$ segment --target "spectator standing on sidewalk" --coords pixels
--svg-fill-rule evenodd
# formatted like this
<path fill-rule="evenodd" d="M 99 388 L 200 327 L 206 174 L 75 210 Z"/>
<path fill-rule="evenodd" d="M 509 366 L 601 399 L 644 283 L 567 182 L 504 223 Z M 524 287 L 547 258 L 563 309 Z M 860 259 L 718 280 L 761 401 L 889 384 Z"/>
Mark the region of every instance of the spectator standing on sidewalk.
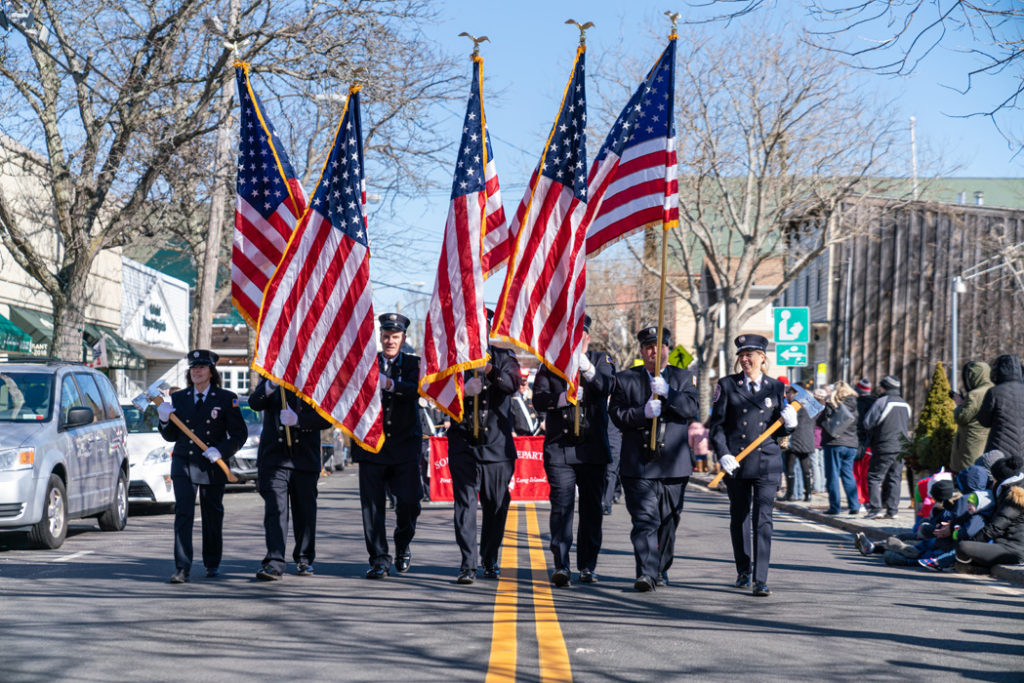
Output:
<path fill-rule="evenodd" d="M 799 465 L 803 485 L 802 494 L 804 502 L 811 500 L 811 469 L 809 459 L 814 449 L 815 443 L 815 420 L 810 416 L 805 408 L 801 407 L 797 414 L 797 425 L 795 430 L 790 434 L 786 454 L 785 476 L 786 480 L 786 494 L 783 500 L 792 501 L 797 497 L 797 481 L 795 469 Z M 791 402 L 796 399 L 797 390 L 789 385 L 786 389 L 786 399 Z"/>
<path fill-rule="evenodd" d="M 832 394 L 817 420 L 822 427 L 822 442 L 825 454 L 826 488 L 828 492 L 829 504 L 826 514 L 839 514 L 841 507 L 840 483 L 846 495 L 849 515 L 859 514 L 861 507 L 853 471 L 853 464 L 857 454 L 858 439 L 857 434 L 857 414 L 856 393 L 846 382 L 840 381 L 835 384 Z"/>
<path fill-rule="evenodd" d="M 869 435 L 863 427 L 863 419 L 877 398 L 873 393 L 873 385 L 869 378 L 863 377 L 857 383 L 855 387 L 857 394 L 857 425 L 858 449 L 853 468 L 854 477 L 856 481 L 859 500 L 864 504 L 869 498 L 867 479 L 867 474 L 870 462 L 870 452 Z"/>
<path fill-rule="evenodd" d="M 898 515 L 902 467 L 901 452 L 904 439 L 908 437 L 912 410 L 900 394 L 901 384 L 898 378 L 888 375 L 881 380 L 881 387 L 885 392 L 872 406 L 863 419 L 863 427 L 869 435 L 869 442 L 872 453 L 868 474 L 869 494 L 867 520 L 884 515 L 888 519 L 895 519 Z"/>
<path fill-rule="evenodd" d="M 992 380 L 994 384 L 985 395 L 978 413 L 978 421 L 982 426 L 991 428 L 986 442 L 985 451 L 1000 450 L 1006 455 L 1024 455 L 1024 385 L 1019 358 L 1015 355 L 1006 354 L 998 357 L 992 372 Z"/>
<path fill-rule="evenodd" d="M 824 465 L 824 456 L 822 444 L 822 428 L 815 422 L 814 433 L 814 442 L 815 448 L 811 456 L 810 463 L 812 475 L 812 491 L 815 493 L 826 493 L 826 485 Z M 829 397 L 829 393 L 824 387 L 820 387 L 813 392 L 814 397 L 820 404 L 824 405 L 827 401 Z"/>
<path fill-rule="evenodd" d="M 979 361 L 970 361 L 964 365 L 962 373 L 962 391 L 952 395 L 955 404 L 954 417 L 957 427 L 950 465 L 951 472 L 959 473 L 972 465 L 984 452 L 990 430 L 979 422 L 978 415 L 985 396 L 993 385 L 990 379 L 990 368 L 987 363 Z"/>

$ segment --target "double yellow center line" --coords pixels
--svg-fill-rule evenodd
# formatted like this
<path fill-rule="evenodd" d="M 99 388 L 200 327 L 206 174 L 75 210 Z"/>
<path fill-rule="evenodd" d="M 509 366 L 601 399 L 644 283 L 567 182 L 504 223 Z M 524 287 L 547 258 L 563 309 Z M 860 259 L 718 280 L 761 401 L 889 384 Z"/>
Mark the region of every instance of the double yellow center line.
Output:
<path fill-rule="evenodd" d="M 517 654 L 518 597 L 520 585 L 530 586 L 533 602 L 533 614 L 538 646 L 538 656 L 541 681 L 572 681 L 572 675 L 567 649 L 554 605 L 544 552 L 541 541 L 535 504 L 511 506 L 505 529 L 500 567 L 502 571 L 495 598 L 490 656 L 486 683 L 497 683 L 516 680 Z M 518 578 L 518 552 L 520 548 L 519 524 L 521 507 L 526 517 L 526 535 L 531 571 L 529 582 L 520 582 Z"/>

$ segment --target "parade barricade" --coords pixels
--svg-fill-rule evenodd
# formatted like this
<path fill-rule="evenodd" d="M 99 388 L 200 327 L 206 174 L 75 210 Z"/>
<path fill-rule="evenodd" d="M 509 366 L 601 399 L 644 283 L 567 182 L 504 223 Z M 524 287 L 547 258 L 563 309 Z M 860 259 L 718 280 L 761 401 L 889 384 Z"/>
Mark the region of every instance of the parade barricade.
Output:
<path fill-rule="evenodd" d="M 549 487 L 543 465 L 543 435 L 529 437 L 514 437 L 517 454 L 514 475 L 510 483 L 512 501 L 547 501 L 549 497 Z M 430 501 L 453 501 L 452 479 L 448 465 L 448 443 L 445 437 L 430 437 L 429 442 L 430 464 Z"/>

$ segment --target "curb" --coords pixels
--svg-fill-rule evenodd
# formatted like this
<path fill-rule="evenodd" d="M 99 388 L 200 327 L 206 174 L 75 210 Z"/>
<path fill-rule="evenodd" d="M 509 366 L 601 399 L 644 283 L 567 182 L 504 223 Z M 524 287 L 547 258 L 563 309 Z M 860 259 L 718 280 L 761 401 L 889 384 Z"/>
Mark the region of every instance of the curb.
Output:
<path fill-rule="evenodd" d="M 894 535 L 908 531 L 907 527 L 875 524 L 860 517 L 843 514 L 829 515 L 800 503 L 778 500 L 774 503 L 776 508 L 821 524 L 853 533 L 861 532 L 874 541 L 880 541 Z M 991 576 L 1014 584 L 1024 586 L 1024 564 L 1016 565 L 999 565 L 992 568 Z M 690 481 L 698 483 L 703 490 L 712 491 L 706 487 L 713 477 L 703 474 L 691 475 Z M 825 497 L 820 494 L 813 494 L 812 498 L 821 499 Z"/>

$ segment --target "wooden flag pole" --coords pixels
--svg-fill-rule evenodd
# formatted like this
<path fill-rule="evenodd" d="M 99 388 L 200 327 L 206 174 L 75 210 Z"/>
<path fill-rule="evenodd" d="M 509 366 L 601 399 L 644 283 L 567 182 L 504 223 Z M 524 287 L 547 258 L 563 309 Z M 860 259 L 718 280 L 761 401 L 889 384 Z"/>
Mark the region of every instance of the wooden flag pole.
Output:
<path fill-rule="evenodd" d="M 479 394 L 473 395 L 473 432 L 474 440 L 479 440 Z M 474 369 L 473 374 L 474 379 L 479 378 L 479 374 L 478 369 Z"/>
<path fill-rule="evenodd" d="M 279 385 L 279 390 L 281 401 L 282 407 L 282 411 L 288 408 L 285 391 L 284 387 Z M 289 448 L 292 447 L 292 439 L 289 425 L 285 427 L 287 444 Z"/>
<path fill-rule="evenodd" d="M 664 342 L 663 336 L 667 277 L 667 240 L 663 222 L 662 221 L 661 240 L 661 267 L 657 340 L 654 377 L 659 376 L 661 371 L 662 346 Z M 658 417 L 654 416 L 652 423 L 650 450 L 654 452 L 657 448 Z"/>

